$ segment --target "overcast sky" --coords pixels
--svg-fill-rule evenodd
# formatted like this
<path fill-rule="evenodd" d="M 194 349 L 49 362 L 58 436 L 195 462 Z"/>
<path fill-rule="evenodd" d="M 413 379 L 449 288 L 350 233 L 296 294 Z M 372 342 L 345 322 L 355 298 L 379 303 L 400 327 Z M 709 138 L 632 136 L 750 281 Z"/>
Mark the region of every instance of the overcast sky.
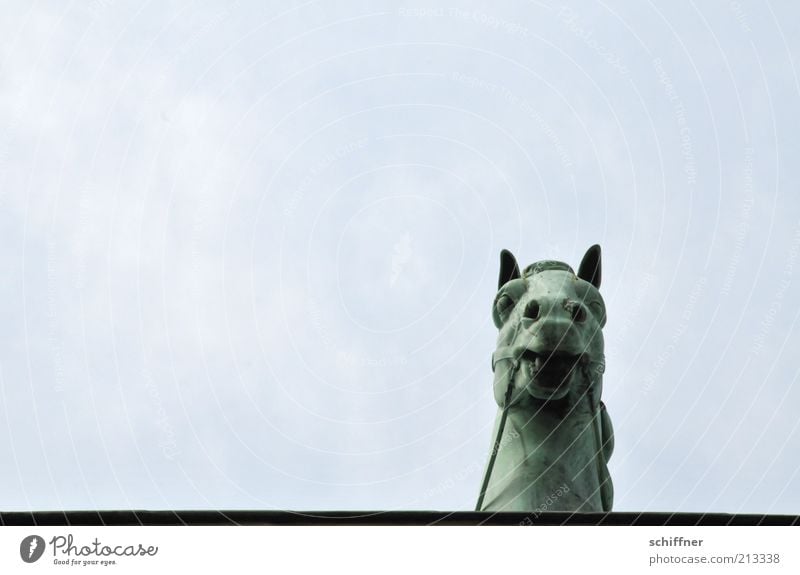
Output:
<path fill-rule="evenodd" d="M 511 249 L 523 265 L 548 258 L 576 265 L 590 244 L 603 246 L 603 292 L 608 310 L 604 398 L 617 435 L 611 466 L 616 510 L 800 513 L 800 384 L 798 380 L 800 252 L 800 85 L 794 59 L 800 56 L 800 15 L 791 2 L 438 2 L 313 1 L 308 2 L 38 2 L 4 1 L 0 20 L 0 439 L 0 509 L 160 508 L 371 509 L 473 509 L 496 417 L 490 361 L 497 333 L 490 316 L 501 248 Z"/>

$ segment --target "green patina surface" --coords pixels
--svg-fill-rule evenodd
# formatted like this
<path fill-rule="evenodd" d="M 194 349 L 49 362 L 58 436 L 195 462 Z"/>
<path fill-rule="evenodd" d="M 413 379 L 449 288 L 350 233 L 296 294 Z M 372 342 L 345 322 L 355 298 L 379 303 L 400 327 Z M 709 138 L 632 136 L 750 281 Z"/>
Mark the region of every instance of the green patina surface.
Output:
<path fill-rule="evenodd" d="M 500 276 L 492 313 L 494 322 L 499 331 L 497 348 L 493 354 L 494 396 L 499 407 L 489 459 L 479 495 L 477 510 L 539 513 L 547 511 L 592 512 L 612 510 L 613 490 L 607 464 L 613 450 L 613 429 L 601 397 L 604 366 L 604 345 L 602 329 L 606 321 L 605 305 L 599 291 L 601 280 L 601 249 L 596 244 L 586 252 L 576 273 L 566 263 L 548 260 L 534 263 L 521 272 L 514 256 L 505 250 L 501 253 Z"/>

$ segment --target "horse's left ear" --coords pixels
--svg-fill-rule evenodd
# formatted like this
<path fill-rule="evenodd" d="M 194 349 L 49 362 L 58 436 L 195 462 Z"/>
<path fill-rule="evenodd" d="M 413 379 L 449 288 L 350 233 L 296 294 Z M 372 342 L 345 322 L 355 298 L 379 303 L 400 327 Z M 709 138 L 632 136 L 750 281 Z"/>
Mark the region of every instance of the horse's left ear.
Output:
<path fill-rule="evenodd" d="M 590 283 L 599 289 L 601 282 L 601 249 L 599 245 L 595 244 L 588 249 L 583 258 L 579 266 L 578 277 Z"/>
<path fill-rule="evenodd" d="M 500 255 L 500 269 L 498 283 L 498 290 L 506 283 L 510 281 L 521 277 L 519 266 L 515 258 L 511 252 L 503 248 Z"/>

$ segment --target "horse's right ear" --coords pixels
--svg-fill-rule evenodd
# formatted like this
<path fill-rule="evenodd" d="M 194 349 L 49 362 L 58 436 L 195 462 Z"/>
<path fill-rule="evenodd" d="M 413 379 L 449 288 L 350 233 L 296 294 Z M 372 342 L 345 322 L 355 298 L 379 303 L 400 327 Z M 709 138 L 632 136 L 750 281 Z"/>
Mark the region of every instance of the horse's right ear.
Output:
<path fill-rule="evenodd" d="M 520 270 L 516 260 L 512 253 L 510 251 L 503 249 L 500 255 L 500 269 L 498 283 L 498 289 L 510 281 L 521 277 Z"/>
<path fill-rule="evenodd" d="M 582 279 L 592 284 L 595 288 L 599 289 L 601 282 L 601 270 L 602 266 L 601 261 L 601 249 L 599 245 L 595 244 L 588 249 L 583 258 L 580 264 L 577 276 Z"/>

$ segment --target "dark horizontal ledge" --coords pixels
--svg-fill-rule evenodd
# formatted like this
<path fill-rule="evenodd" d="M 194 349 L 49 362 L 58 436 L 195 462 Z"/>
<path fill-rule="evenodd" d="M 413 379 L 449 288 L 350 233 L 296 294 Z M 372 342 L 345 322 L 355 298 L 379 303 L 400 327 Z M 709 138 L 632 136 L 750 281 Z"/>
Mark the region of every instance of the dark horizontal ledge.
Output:
<path fill-rule="evenodd" d="M 0 526 L 87 526 L 118 525 L 167 526 L 184 525 L 355 525 L 381 526 L 392 525 L 491 525 L 495 526 L 536 525 L 550 526 L 559 525 L 689 526 L 700 525 L 729 525 L 746 526 L 769 525 L 800 525 L 800 516 L 793 515 L 698 513 L 637 513 L 633 512 L 583 513 L 546 512 L 537 514 L 513 513 L 418 511 L 320 511 L 196 510 L 101 510 L 97 511 L 58 511 L 0 512 Z"/>

